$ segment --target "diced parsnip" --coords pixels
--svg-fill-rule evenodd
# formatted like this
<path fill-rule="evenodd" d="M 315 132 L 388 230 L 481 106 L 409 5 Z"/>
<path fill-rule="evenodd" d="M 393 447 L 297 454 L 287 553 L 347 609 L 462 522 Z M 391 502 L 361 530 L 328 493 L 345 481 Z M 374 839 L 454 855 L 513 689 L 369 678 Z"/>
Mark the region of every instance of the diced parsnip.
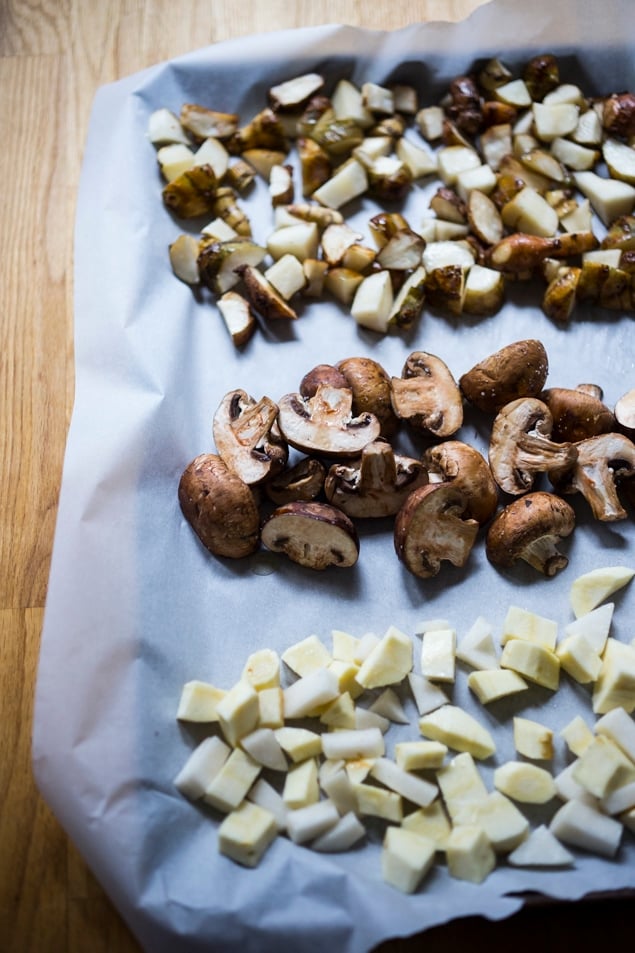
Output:
<path fill-rule="evenodd" d="M 432 618 L 428 619 L 424 619 L 415 624 L 413 631 L 415 635 L 422 636 L 431 631 L 444 630 L 451 628 L 450 622 L 446 619 L 440 618 Z"/>
<path fill-rule="evenodd" d="M 437 154 L 437 170 L 440 178 L 447 186 L 454 186 L 460 173 L 480 167 L 482 163 L 477 152 L 469 146 L 451 145 L 441 148 Z"/>
<path fill-rule="evenodd" d="M 513 731 L 514 745 L 517 752 L 527 758 L 535 760 L 551 760 L 554 754 L 553 731 L 540 723 L 516 715 L 513 719 Z"/>
<path fill-rule="evenodd" d="M 581 684 L 587 684 L 596 680 L 601 668 L 601 656 L 592 648 L 584 634 L 577 633 L 566 637 L 557 645 L 556 654 L 559 658 L 561 667 L 575 680 Z"/>
<path fill-rule="evenodd" d="M 241 739 L 240 745 L 255 761 L 265 767 L 275 771 L 287 771 L 288 763 L 272 728 L 259 727 Z"/>
<path fill-rule="evenodd" d="M 277 741 L 295 764 L 319 756 L 322 751 L 322 737 L 318 733 L 304 727 L 284 725 L 275 731 Z"/>
<path fill-rule="evenodd" d="M 446 851 L 448 871 L 452 877 L 474 883 L 481 883 L 496 866 L 496 856 L 483 828 L 477 825 L 454 826 L 449 836 Z"/>
<path fill-rule="evenodd" d="M 286 829 L 288 810 L 280 794 L 268 781 L 261 777 L 259 777 L 250 789 L 247 796 L 247 800 L 254 803 L 267 810 L 273 815 L 278 831 L 281 832 Z"/>
<path fill-rule="evenodd" d="M 509 640 L 505 645 L 500 660 L 501 668 L 509 668 L 525 678 L 555 692 L 559 685 L 560 663 L 555 653 L 544 647 L 519 638 Z"/>
<path fill-rule="evenodd" d="M 606 857 L 613 857 L 617 852 L 621 839 L 623 827 L 619 821 L 604 814 L 580 800 L 569 800 L 556 813 L 552 819 L 549 828 L 556 838 L 566 844 Z"/>
<path fill-rule="evenodd" d="M 255 867 L 277 835 L 278 831 L 275 819 L 269 811 L 252 802 L 245 801 L 227 816 L 220 825 L 218 833 L 218 843 L 220 852 L 245 867 Z"/>
<path fill-rule="evenodd" d="M 152 112 L 148 121 L 148 137 L 151 143 L 157 147 L 168 144 L 175 143 L 189 144 L 190 140 L 187 134 L 181 125 L 179 118 L 172 111 L 167 108 L 162 107 Z"/>
<path fill-rule="evenodd" d="M 369 728 L 378 728 L 384 734 L 388 731 L 390 724 L 389 719 L 378 713 L 357 705 L 355 709 L 355 728 L 358 730 L 365 730 Z"/>
<path fill-rule="evenodd" d="M 593 169 L 598 159 L 599 154 L 597 150 L 579 144 L 570 139 L 561 137 L 556 137 L 551 144 L 551 152 L 564 166 L 574 171 L 584 171 Z"/>
<path fill-rule="evenodd" d="M 451 628 L 440 628 L 424 632 L 422 637 L 421 658 L 421 671 L 422 675 L 432 681 L 453 682 L 455 677 L 456 641 L 456 631 Z"/>
<path fill-rule="evenodd" d="M 420 144 L 414 142 L 406 136 L 402 136 L 397 141 L 395 148 L 395 153 L 397 156 L 409 170 L 414 180 L 434 174 L 437 170 L 437 159 L 436 154 L 426 147 Z"/>
<path fill-rule="evenodd" d="M 527 838 L 513 851 L 507 856 L 507 860 L 512 866 L 521 867 L 536 867 L 553 868 L 570 866 L 574 860 L 573 855 L 563 847 L 546 825 L 542 824 L 528 834 Z"/>
<path fill-rule="evenodd" d="M 557 213 L 539 193 L 533 188 L 527 186 L 522 189 L 508 202 L 502 207 L 501 214 L 503 222 L 508 229 L 542 237 L 551 237 L 555 235 L 558 229 L 559 221 Z"/>
<path fill-rule="evenodd" d="M 400 824 L 403 829 L 416 832 L 430 838 L 434 843 L 437 850 L 444 851 L 446 848 L 451 829 L 451 824 L 444 808 L 442 800 L 438 798 L 426 807 L 419 808 L 405 816 Z"/>
<path fill-rule="evenodd" d="M 340 167 L 330 179 L 313 192 L 312 198 L 321 204 L 329 208 L 338 209 L 364 194 L 368 188 L 368 176 L 365 168 L 357 159 L 351 158 Z"/>
<path fill-rule="evenodd" d="M 227 691 L 209 683 L 197 680 L 193 680 L 186 683 L 182 689 L 177 710 L 177 720 L 182 721 L 202 723 L 218 722 L 217 705 L 225 696 Z"/>
<path fill-rule="evenodd" d="M 360 758 L 345 762 L 345 769 L 350 781 L 352 785 L 363 782 L 367 778 L 374 763 L 375 758 Z"/>
<path fill-rule="evenodd" d="M 611 178 L 606 178 L 592 171 L 582 171 L 574 174 L 575 182 L 578 188 L 589 200 L 593 208 L 605 226 L 609 226 L 619 216 L 632 213 L 635 204 L 635 187 L 626 182 Z"/>
<path fill-rule="evenodd" d="M 448 751 L 447 745 L 434 741 L 405 741 L 395 744 L 395 760 L 398 766 L 407 771 L 414 771 L 440 768 Z"/>
<path fill-rule="evenodd" d="M 259 716 L 259 706 L 257 692 L 250 683 L 242 678 L 232 687 L 218 703 L 217 710 L 218 719 L 223 733 L 229 744 L 235 746 L 242 737 L 256 728 Z"/>
<path fill-rule="evenodd" d="M 532 107 L 535 133 L 542 142 L 550 142 L 557 138 L 565 137 L 571 134 L 577 128 L 579 116 L 579 108 L 576 103 L 560 102 L 547 104 L 543 103 L 533 103 Z"/>
<path fill-rule="evenodd" d="M 320 668 L 302 677 L 284 689 L 284 710 L 286 718 L 299 718 L 304 717 L 320 707 L 334 700 L 339 694 L 339 683 L 336 675 L 330 668 Z"/>
<path fill-rule="evenodd" d="M 302 263 L 293 254 L 286 254 L 274 262 L 265 272 L 265 277 L 282 296 L 287 301 L 303 289 L 306 283 L 306 277 Z"/>
<path fill-rule="evenodd" d="M 331 799 L 336 806 L 340 814 L 344 815 L 356 809 L 356 802 L 350 778 L 343 766 L 325 775 L 320 774 L 320 785 L 325 794 Z"/>
<path fill-rule="evenodd" d="M 264 648 L 251 653 L 248 657 L 243 669 L 241 677 L 251 684 L 257 691 L 280 687 L 280 660 L 277 652 L 272 649 Z"/>
<path fill-rule="evenodd" d="M 612 815 L 619 815 L 635 807 L 635 781 L 633 781 L 615 789 L 615 790 L 608 793 L 605 797 L 600 800 L 600 807 L 606 813 Z"/>
<path fill-rule="evenodd" d="M 422 716 L 448 703 L 449 699 L 441 687 L 418 673 L 410 672 L 408 675 L 408 681 L 419 715 Z"/>
<path fill-rule="evenodd" d="M 593 740 L 594 736 L 593 732 L 580 715 L 576 715 L 561 729 L 560 733 L 572 754 L 579 758 Z"/>
<path fill-rule="evenodd" d="M 226 813 L 236 809 L 244 799 L 261 772 L 261 765 L 256 762 L 245 752 L 239 748 L 235 748 L 207 787 L 203 796 L 204 800 L 219 811 Z"/>
<path fill-rule="evenodd" d="M 375 700 L 370 707 L 370 711 L 379 714 L 393 722 L 401 724 L 408 724 L 410 720 L 398 695 L 392 688 L 386 688 Z"/>
<path fill-rule="evenodd" d="M 185 172 L 189 170 L 194 166 L 195 160 L 195 153 L 186 145 L 178 143 L 174 143 L 160 147 L 157 152 L 157 158 L 162 176 L 169 183 L 174 181 Z"/>
<path fill-rule="evenodd" d="M 387 332 L 394 300 L 391 276 L 389 270 L 381 270 L 363 278 L 356 289 L 351 306 L 351 315 L 360 326 L 381 333 Z"/>
<path fill-rule="evenodd" d="M 599 808 L 599 802 L 597 798 L 592 795 L 581 785 L 574 778 L 573 773 L 576 763 L 575 761 L 568 765 L 553 777 L 556 788 L 557 795 L 562 801 L 579 800 L 595 808 Z"/>
<path fill-rule="evenodd" d="M 281 728 L 284 722 L 283 699 L 282 689 L 278 687 L 262 689 L 258 691 L 259 712 L 258 725 L 261 727 L 268 727 L 274 729 Z"/>
<path fill-rule="evenodd" d="M 617 745 L 630 760 L 635 763 L 635 722 L 622 707 L 616 707 L 601 717 L 595 724 L 595 733 L 606 736 Z"/>
<path fill-rule="evenodd" d="M 281 656 L 282 660 L 296 675 L 303 677 L 319 669 L 327 667 L 332 660 L 332 656 L 325 644 L 315 635 L 311 635 L 288 647 Z"/>
<path fill-rule="evenodd" d="M 602 798 L 616 789 L 625 784 L 635 781 L 635 765 L 606 735 L 597 735 L 575 762 L 573 773 L 574 779 L 593 795 L 598 798 Z"/>
<path fill-rule="evenodd" d="M 335 826 L 339 819 L 339 814 L 333 802 L 328 799 L 324 799 L 300 808 L 290 810 L 287 816 L 287 832 L 291 840 L 297 844 L 303 844 L 318 837 Z"/>
<path fill-rule="evenodd" d="M 497 790 L 489 793 L 481 800 L 463 803 L 453 820 L 455 826 L 474 825 L 483 829 L 491 846 L 496 853 L 505 853 L 517 847 L 526 837 L 529 829 L 529 823 L 527 819 L 510 799 L 502 792 Z"/>
<path fill-rule="evenodd" d="M 497 789 L 515 801 L 532 804 L 545 804 L 557 794 L 553 777 L 549 771 L 530 763 L 518 761 L 508 761 L 497 768 L 494 773 L 494 784 Z"/>
<path fill-rule="evenodd" d="M 343 730 L 322 735 L 322 746 L 325 757 L 333 759 L 340 758 L 346 760 L 351 760 L 361 758 L 373 758 L 382 756 L 385 752 L 385 745 L 383 736 L 379 728 L 371 728 L 364 730 Z"/>
<path fill-rule="evenodd" d="M 614 708 L 622 707 L 629 713 L 635 711 L 635 646 L 622 643 L 613 638 L 608 638 L 604 651 L 600 672 L 594 686 L 592 698 L 593 710 L 595 714 L 605 714 Z"/>
<path fill-rule="evenodd" d="M 357 683 L 356 677 L 359 670 L 359 665 L 351 661 L 350 662 L 337 659 L 333 659 L 327 667 L 337 676 L 340 694 L 346 692 L 355 700 L 362 692 L 363 688 Z"/>
<path fill-rule="evenodd" d="M 592 570 L 576 578 L 573 582 L 570 589 L 570 601 L 575 617 L 579 618 L 594 609 L 616 592 L 628 584 L 635 575 L 635 570 L 625 566 L 610 566 Z"/>
<path fill-rule="evenodd" d="M 470 673 L 468 677 L 468 686 L 474 693 L 480 702 L 485 705 L 489 704 L 504 697 L 528 690 L 528 684 L 515 672 L 498 668 L 490 670 L 478 670 Z"/>
<path fill-rule="evenodd" d="M 287 254 L 292 254 L 301 262 L 307 259 L 317 258 L 319 242 L 319 230 L 316 222 L 300 222 L 300 223 L 275 229 L 269 236 L 266 243 L 269 254 L 276 260 Z"/>
<path fill-rule="evenodd" d="M 494 643 L 492 625 L 482 616 L 478 616 L 464 637 L 459 640 L 456 651 L 456 658 L 475 669 L 490 670 L 498 667 L 498 658 Z"/>
<path fill-rule="evenodd" d="M 384 635 L 372 649 L 361 665 L 357 677 L 359 684 L 365 688 L 370 689 L 398 683 L 411 671 L 413 664 L 413 650 L 412 643 L 409 637 L 394 626 L 390 626 Z"/>
<path fill-rule="evenodd" d="M 448 704 L 419 718 L 419 730 L 424 737 L 439 741 L 460 752 L 466 752 L 472 754 L 475 758 L 482 759 L 490 757 L 496 750 L 496 745 L 490 732 L 473 717 L 461 708 Z"/>
<path fill-rule="evenodd" d="M 189 757 L 174 780 L 174 784 L 179 791 L 191 800 L 196 800 L 202 797 L 210 783 L 217 774 L 227 759 L 230 753 L 230 748 L 218 736 L 212 736 L 204 739 L 191 753 Z"/>
<path fill-rule="evenodd" d="M 376 817 L 399 824 L 403 817 L 402 797 L 394 791 L 361 782 L 355 782 L 352 784 L 357 806 L 356 811 L 359 815 Z"/>
<path fill-rule="evenodd" d="M 493 92 L 495 98 L 499 101 L 516 107 L 520 109 L 527 108 L 532 105 L 532 99 L 524 80 L 520 79 L 513 79 L 508 82 L 498 86 Z"/>
<path fill-rule="evenodd" d="M 345 631 L 334 629 L 331 634 L 332 636 L 332 657 L 337 660 L 352 662 L 358 662 L 356 653 L 359 642 L 358 638 Z"/>
<path fill-rule="evenodd" d="M 614 603 L 605 603 L 588 612 L 564 626 L 564 636 L 583 635 L 594 651 L 599 655 L 603 653 L 610 630 L 614 609 Z"/>
<path fill-rule="evenodd" d="M 370 772 L 373 778 L 421 808 L 427 806 L 434 800 L 438 793 L 437 786 L 404 770 L 393 761 L 384 757 L 378 757 Z"/>
<path fill-rule="evenodd" d="M 342 852 L 350 849 L 365 836 L 367 830 L 352 810 L 340 817 L 334 826 L 313 841 L 311 848 L 317 851 L 327 853 Z"/>
<path fill-rule="evenodd" d="M 444 802 L 450 815 L 454 819 L 464 804 L 468 802 L 480 801 L 487 797 L 487 789 L 472 756 L 468 753 L 463 753 L 455 756 L 448 764 L 441 767 L 437 773 L 437 781 L 441 790 Z"/>
<path fill-rule="evenodd" d="M 282 795 L 285 804 L 291 811 L 319 802 L 318 770 L 317 761 L 312 757 L 293 766 L 286 775 Z"/>
<path fill-rule="evenodd" d="M 348 692 L 344 692 L 333 701 L 329 703 L 320 715 L 319 719 L 321 723 L 331 729 L 354 729 L 356 724 L 355 717 L 355 710 L 353 700 Z"/>
<path fill-rule="evenodd" d="M 422 834 L 391 826 L 385 832 L 381 857 L 382 874 L 384 881 L 402 892 L 410 894 L 415 892 L 432 866 L 435 858 L 436 846 L 431 839 Z"/>

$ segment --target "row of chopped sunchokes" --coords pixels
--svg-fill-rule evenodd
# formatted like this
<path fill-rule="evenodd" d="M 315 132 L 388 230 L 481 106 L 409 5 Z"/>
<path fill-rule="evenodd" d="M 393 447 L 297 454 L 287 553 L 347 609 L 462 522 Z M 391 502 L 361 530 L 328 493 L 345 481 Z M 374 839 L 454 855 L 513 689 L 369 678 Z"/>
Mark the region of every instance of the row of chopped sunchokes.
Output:
<path fill-rule="evenodd" d="M 224 816 L 217 833 L 219 850 L 243 866 L 256 866 L 278 834 L 323 853 L 347 850 L 381 835 L 381 864 L 384 881 L 405 892 L 414 893 L 435 863 L 444 860 L 451 877 L 479 883 L 500 863 L 551 870 L 576 864 L 576 850 L 611 858 L 618 855 L 624 827 L 635 833 L 635 642 L 626 644 L 610 634 L 615 604 L 606 600 L 630 582 L 635 572 L 626 566 L 607 566 L 577 577 L 569 592 L 574 618 L 561 629 L 556 621 L 515 605 L 508 607 L 497 649 L 492 625 L 481 615 L 461 639 L 446 619 L 426 620 L 414 632 L 421 641 L 417 665 L 413 640 L 393 624 L 382 637 L 369 633 L 359 637 L 334 629 L 331 648 L 315 634 L 291 645 L 280 656 L 272 649 L 258 649 L 247 658 L 240 678 L 228 691 L 198 679 L 184 684 L 176 715 L 181 724 L 207 725 L 213 731 L 192 751 L 174 782 L 182 794 Z M 482 720 L 452 702 L 451 693 L 463 665 L 468 670 L 467 685 L 483 707 L 537 687 L 552 693 L 558 690 L 562 673 L 587 690 L 596 722 L 591 726 L 578 714 L 557 732 L 541 722 L 516 714 L 512 722 L 516 758 L 496 762 L 498 744 Z M 566 767 L 556 773 L 550 769 L 559 735 L 572 755 Z M 548 811 L 548 822 L 531 821 L 522 808 L 539 804 Z M 404 735 L 413 704 L 417 712 L 417 736 Z M 489 790 L 478 763 L 492 765 L 493 790 Z M 391 742 L 390 725 L 400 725 L 399 741 Z"/>
<path fill-rule="evenodd" d="M 245 344 L 257 326 L 256 315 L 266 320 L 297 319 L 302 303 L 329 295 L 347 308 L 362 327 L 381 333 L 411 328 L 425 306 L 454 316 L 495 314 L 504 303 L 507 282 L 538 277 L 546 284 L 541 303 L 546 314 L 559 323 L 569 322 L 578 301 L 627 312 L 635 309 L 635 148 L 635 93 L 620 93 L 589 97 L 574 83 L 562 81 L 557 60 L 548 54 L 533 57 L 516 76 L 497 58 L 479 72 L 455 78 L 441 104 L 420 107 L 416 88 L 402 85 L 355 84 L 340 77 L 329 96 L 322 75 L 306 73 L 269 90 L 267 106 L 241 126 L 239 117 L 188 102 L 178 115 L 163 107 L 150 115 L 148 136 L 157 149 L 165 205 L 178 219 L 209 219 L 198 234 L 184 232 L 169 246 L 172 269 L 184 282 L 210 288 L 236 345 Z M 249 213 L 247 200 L 255 178 L 265 180 L 274 222 L 268 233 L 254 236 L 251 218 L 263 218 L 263 209 Z M 366 235 L 347 223 L 342 212 L 361 208 L 366 198 L 374 203 Z M 420 197 L 437 180 L 438 187 L 422 211 Z"/>

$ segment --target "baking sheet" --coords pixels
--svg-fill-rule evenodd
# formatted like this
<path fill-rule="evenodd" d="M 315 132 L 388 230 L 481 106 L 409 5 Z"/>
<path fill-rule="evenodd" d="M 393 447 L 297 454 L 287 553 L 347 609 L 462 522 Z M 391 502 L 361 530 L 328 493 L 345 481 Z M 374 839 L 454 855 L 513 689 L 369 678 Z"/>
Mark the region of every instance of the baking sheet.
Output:
<path fill-rule="evenodd" d="M 258 869 L 245 871 L 217 853 L 214 815 L 182 799 L 172 782 L 196 740 L 174 720 L 182 683 L 196 677 L 229 687 L 238 677 L 249 651 L 268 645 L 280 651 L 313 632 L 329 642 L 332 628 L 382 634 L 391 623 L 410 633 L 423 618 L 448 618 L 461 636 L 481 612 L 498 630 L 511 603 L 569 622 L 568 587 L 577 574 L 600 565 L 634 562 L 633 523 L 593 525 L 577 501 L 578 527 L 568 549 L 570 567 L 555 580 L 542 580 L 529 570 L 507 575 L 495 572 L 478 546 L 464 571 L 444 566 L 439 576 L 424 583 L 408 575 L 393 555 L 390 531 L 361 528 L 361 557 L 355 569 L 314 574 L 279 559 L 265 572 L 259 558 L 229 564 L 204 552 L 180 514 L 175 491 L 183 468 L 198 453 L 212 449 L 211 418 L 224 392 L 237 387 L 275 399 L 296 387 L 308 368 L 355 354 L 371 355 L 396 374 L 410 350 L 422 348 L 443 357 L 457 378 L 478 359 L 521 337 L 540 337 L 550 357 L 549 384 L 601 383 L 609 405 L 634 384 L 631 316 L 578 310 L 570 328 L 558 328 L 546 319 L 535 302 L 510 299 L 503 312 L 486 319 L 456 321 L 428 313 L 407 338 L 361 331 L 333 302 L 313 304 L 291 328 L 257 334 L 243 353 L 236 352 L 212 305 L 202 303 L 171 275 L 165 249 L 184 228 L 163 210 L 154 152 L 146 137 L 147 118 L 154 108 L 203 100 L 248 117 L 262 107 L 267 87 L 303 71 L 322 71 L 330 82 L 344 73 L 357 83 L 403 77 L 417 83 L 422 102 L 436 102 L 451 78 L 482 57 L 501 54 L 512 66 L 547 48 L 558 54 L 565 77 L 599 93 L 633 87 L 633 56 L 621 39 L 632 35 L 633 12 L 628 3 L 531 4 L 500 2 L 483 7 L 462 24 L 429 24 L 386 33 L 333 26 L 243 38 L 192 53 L 101 89 L 94 103 L 80 188 L 75 249 L 76 398 L 64 469 L 37 688 L 33 753 L 36 779 L 44 795 L 147 951 L 274 950 L 286 941 L 299 953 L 327 946 L 360 953 L 384 940 L 476 913 L 498 920 L 519 908 L 523 890 L 574 900 L 597 888 L 635 887 L 635 843 L 628 833 L 615 862 L 577 853 L 575 867 L 564 874 L 515 870 L 502 864 L 480 887 L 450 879 L 440 865 L 415 896 L 402 895 L 381 881 L 379 828 L 366 845 L 341 856 L 324 857 L 279 837 Z M 497 733 L 497 764 L 514 756 L 508 721 L 511 710 L 561 728 L 575 711 L 590 716 L 587 692 L 566 683 L 554 697 L 535 689 L 510 709 L 483 710 L 468 694 L 462 670 L 452 696 Z M 633 590 L 618 595 L 612 634 L 630 641 Z M 460 436 L 485 448 L 486 427 L 469 413 Z M 271 221 L 263 207 L 254 220 L 259 229 Z M 428 202 L 423 188 L 415 198 L 422 212 Z M 567 761 L 561 744 L 553 768 Z"/>

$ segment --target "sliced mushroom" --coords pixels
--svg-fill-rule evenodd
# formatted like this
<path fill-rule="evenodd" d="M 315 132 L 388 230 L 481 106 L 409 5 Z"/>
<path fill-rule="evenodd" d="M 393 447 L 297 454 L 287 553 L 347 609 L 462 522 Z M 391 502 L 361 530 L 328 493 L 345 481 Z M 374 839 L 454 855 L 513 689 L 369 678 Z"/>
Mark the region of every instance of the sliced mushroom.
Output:
<path fill-rule="evenodd" d="M 293 466 L 283 471 L 274 478 L 266 483 L 264 488 L 267 495 L 275 504 L 280 505 L 294 501 L 313 501 L 322 491 L 326 475 L 326 469 L 319 460 L 311 457 L 305 457 Z"/>
<path fill-rule="evenodd" d="M 626 518 L 627 514 L 618 497 L 616 481 L 627 479 L 635 474 L 635 444 L 625 435 L 618 433 L 607 433 L 588 438 L 576 444 L 577 457 L 572 466 L 550 472 L 548 476 L 559 493 L 571 493 L 580 492 L 589 504 L 595 519 L 605 522 L 617 521 Z"/>
<path fill-rule="evenodd" d="M 535 398 L 520 398 L 504 406 L 493 421 L 489 450 L 489 462 L 494 478 L 503 491 L 516 496 L 527 492 L 532 489 L 536 474 L 573 466 L 577 456 L 576 446 L 571 443 L 557 443 L 550 439 L 553 423 L 551 412 L 545 403 Z"/>
<path fill-rule="evenodd" d="M 395 519 L 394 543 L 397 556 L 415 576 L 424 579 L 437 575 L 442 561 L 448 561 L 455 566 L 462 567 L 466 563 L 477 536 L 479 525 L 475 519 L 466 519 L 467 501 L 463 492 L 451 483 L 432 483 L 414 490 L 408 497 Z"/>
<path fill-rule="evenodd" d="M 542 392 L 548 373 L 548 357 L 543 344 L 537 339 L 519 340 L 506 346 L 477 363 L 459 379 L 459 385 L 466 399 L 474 406 L 486 413 L 495 414 L 506 404 L 516 399 L 527 396 L 536 397 Z"/>
<path fill-rule="evenodd" d="M 397 417 L 406 421 L 417 429 L 429 432 L 439 438 L 451 436 L 461 427 L 463 420 L 463 408 L 461 392 L 453 376 L 445 363 L 437 356 L 421 351 L 415 351 L 407 359 L 400 378 L 392 377 L 392 405 Z"/>
<path fill-rule="evenodd" d="M 276 509 L 263 524 L 261 536 L 263 544 L 271 551 L 284 553 L 290 560 L 303 566 L 317 570 L 323 570 L 330 566 L 349 567 L 355 564 L 359 555 L 359 541 L 354 525 L 347 515 L 329 504 L 313 502 L 291 502 Z"/>
<path fill-rule="evenodd" d="M 614 414 L 601 400 L 580 389 L 558 388 L 550 388 L 541 393 L 540 398 L 550 409 L 553 419 L 552 439 L 561 442 L 567 441 L 577 442 L 592 436 L 613 431 L 617 428 Z"/>
<path fill-rule="evenodd" d="M 381 427 L 381 436 L 391 437 L 397 428 L 398 420 L 391 404 L 391 383 L 390 376 L 379 362 L 367 357 L 349 357 L 338 362 L 337 369 L 344 377 L 353 394 L 353 410 L 354 414 L 371 413 L 379 420 Z"/>
<path fill-rule="evenodd" d="M 204 546 L 215 555 L 230 558 L 240 558 L 250 555 L 258 549 L 260 538 L 260 517 L 257 505 L 250 487 L 231 471 L 217 454 L 206 453 L 198 456 L 188 465 L 181 476 L 178 488 L 178 499 L 184 516 Z"/>
<path fill-rule="evenodd" d="M 488 529 L 486 540 L 486 554 L 491 563 L 502 568 L 511 568 L 519 561 L 523 561 L 548 577 L 554 576 L 568 565 L 568 558 L 558 550 L 559 541 L 572 533 L 575 526 L 575 515 L 572 507 L 565 501 L 554 494 L 538 490 L 513 501 L 499 512 Z"/>
<path fill-rule="evenodd" d="M 313 397 L 307 398 L 298 393 L 288 394 L 279 401 L 278 422 L 283 435 L 292 446 L 305 452 L 321 454 L 328 457 L 333 456 L 351 457 L 359 455 L 364 447 L 379 436 L 380 424 L 374 414 L 364 413 L 354 417 L 352 410 L 353 395 L 350 389 L 334 387 L 328 384 L 320 384 Z"/>
<path fill-rule="evenodd" d="M 455 440 L 448 440 L 427 449 L 423 456 L 423 462 L 428 471 L 429 482 L 451 482 L 465 494 L 467 504 L 466 515 L 483 525 L 494 515 L 498 504 L 499 491 L 487 461 L 477 449 L 461 441 Z"/>
<path fill-rule="evenodd" d="M 217 451 L 228 467 L 250 485 L 257 484 L 281 471 L 287 463 L 288 449 L 278 430 L 276 422 L 278 406 L 266 396 L 257 402 L 243 390 L 238 389 L 227 393 L 216 411 L 213 422 L 213 434 Z"/>
<path fill-rule="evenodd" d="M 377 440 L 363 449 L 360 459 L 351 465 L 335 464 L 329 470 L 325 483 L 325 493 L 328 500 L 353 518 L 378 518 L 395 515 L 413 490 L 427 483 L 426 469 L 420 461 L 395 453 L 389 443 L 383 440 Z"/>

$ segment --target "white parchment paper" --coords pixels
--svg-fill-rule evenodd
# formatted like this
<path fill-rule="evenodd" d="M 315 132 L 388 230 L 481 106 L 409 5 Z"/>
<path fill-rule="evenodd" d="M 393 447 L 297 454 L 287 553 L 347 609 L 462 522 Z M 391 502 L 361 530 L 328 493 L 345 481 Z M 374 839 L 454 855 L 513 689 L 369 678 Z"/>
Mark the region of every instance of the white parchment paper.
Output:
<path fill-rule="evenodd" d="M 462 636 L 480 612 L 498 629 L 511 602 L 569 622 L 568 587 L 577 574 L 597 566 L 634 561 L 633 522 L 595 525 L 577 500 L 578 528 L 567 549 L 571 564 L 556 580 L 545 581 L 529 570 L 507 575 L 495 572 L 478 546 L 465 570 L 446 569 L 425 584 L 408 575 L 394 557 L 389 526 L 361 528 L 361 558 L 355 569 L 314 574 L 281 560 L 264 576 L 257 560 L 222 562 L 203 551 L 178 509 L 176 490 L 181 471 L 196 454 L 212 449 L 211 416 L 225 392 L 236 387 L 275 399 L 295 389 L 308 368 L 355 354 L 374 356 L 397 375 L 408 353 L 418 347 L 442 356 L 457 377 L 480 358 L 516 339 L 539 336 L 550 355 L 549 385 L 600 382 L 610 405 L 635 383 L 631 316 L 578 309 L 570 328 L 558 328 L 541 313 L 538 300 L 510 300 L 501 314 L 482 320 L 457 321 L 427 313 L 408 338 L 364 332 L 332 301 L 307 306 L 293 327 L 258 333 L 243 353 L 236 352 L 212 304 L 199 300 L 170 273 L 166 247 L 184 228 L 163 209 L 154 150 L 145 137 L 151 111 L 197 101 L 247 117 L 263 107 L 268 86 L 304 71 L 322 71 L 330 85 L 342 74 L 356 82 L 401 79 L 417 84 L 422 104 L 437 102 L 453 76 L 492 54 L 519 65 L 534 51 L 558 54 L 564 78 L 598 94 L 634 87 L 633 6 L 626 2 L 520 4 L 507 1 L 484 6 L 462 24 L 431 24 L 383 33 L 333 26 L 244 38 L 198 51 L 101 89 L 94 103 L 82 175 L 76 233 L 76 400 L 66 457 L 39 669 L 33 750 L 36 782 L 147 951 L 274 951 L 284 942 L 299 953 L 328 947 L 359 953 L 384 940 L 474 913 L 502 919 L 520 907 L 519 893 L 530 890 L 562 898 L 580 898 L 591 890 L 635 887 L 635 841 L 627 833 L 615 862 L 577 853 L 575 866 L 565 873 L 528 872 L 501 865 L 480 887 L 450 879 L 440 865 L 415 896 L 404 896 L 381 881 L 379 828 L 362 848 L 327 858 L 278 838 L 257 870 L 245 871 L 217 853 L 217 816 L 182 799 L 171 783 L 197 739 L 174 721 L 182 683 L 198 677 L 228 688 L 239 677 L 247 653 L 267 645 L 279 650 L 314 632 L 328 642 L 333 628 L 382 634 L 391 622 L 410 633 L 422 618 L 447 617 Z M 556 696 L 534 689 L 513 707 L 484 710 L 469 696 L 461 670 L 452 696 L 493 729 L 499 746 L 495 764 L 515 756 L 509 729 L 511 712 L 537 718 L 558 730 L 577 712 L 592 720 L 587 692 L 566 681 Z M 613 635 L 631 641 L 633 591 L 617 596 Z M 261 188 L 248 206 L 263 239 L 271 225 L 271 211 Z M 460 437 L 485 448 L 486 423 L 468 414 Z M 407 207 L 414 224 L 425 212 L 429 198 L 422 184 Z M 558 743 L 554 771 L 566 764 L 565 746 Z M 362 206 L 355 220 L 365 229 L 371 205 Z"/>

